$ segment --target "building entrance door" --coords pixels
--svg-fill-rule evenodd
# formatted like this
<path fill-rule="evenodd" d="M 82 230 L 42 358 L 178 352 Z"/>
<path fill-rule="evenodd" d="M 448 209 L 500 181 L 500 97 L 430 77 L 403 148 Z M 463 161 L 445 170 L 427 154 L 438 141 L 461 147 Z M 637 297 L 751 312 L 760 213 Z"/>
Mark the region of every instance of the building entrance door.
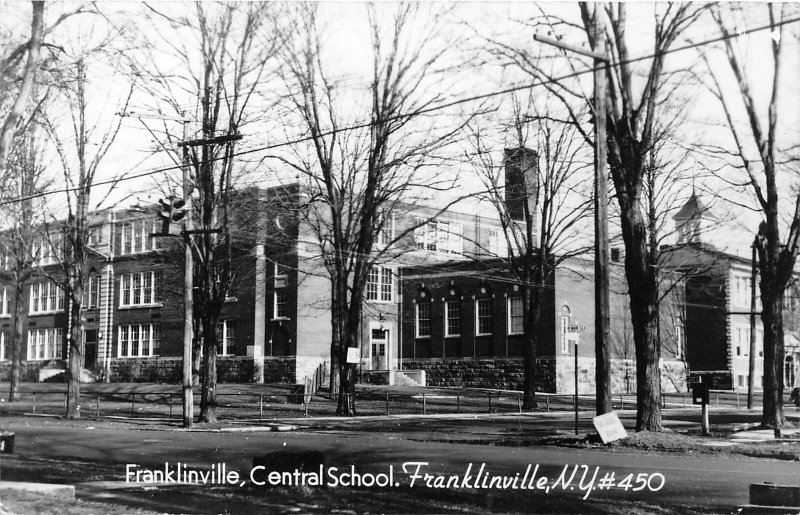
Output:
<path fill-rule="evenodd" d="M 371 329 L 371 346 L 372 368 L 374 370 L 388 370 L 388 363 L 386 357 L 386 350 L 389 340 L 389 333 L 388 329 L 376 328 Z"/>
<path fill-rule="evenodd" d="M 84 343 L 85 349 L 84 356 L 85 358 L 84 363 L 84 367 L 88 369 L 96 367 L 97 355 L 97 350 L 98 340 L 97 342 L 98 332 L 96 329 L 86 329 L 84 335 Z"/>

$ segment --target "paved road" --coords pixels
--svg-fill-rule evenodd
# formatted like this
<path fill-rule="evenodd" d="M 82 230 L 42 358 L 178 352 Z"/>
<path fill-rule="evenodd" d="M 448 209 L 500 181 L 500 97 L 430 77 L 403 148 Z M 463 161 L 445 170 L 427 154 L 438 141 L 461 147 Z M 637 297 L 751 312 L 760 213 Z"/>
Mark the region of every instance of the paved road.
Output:
<path fill-rule="evenodd" d="M 666 505 L 677 503 L 729 507 L 748 502 L 748 484 L 765 480 L 781 484 L 800 484 L 800 467 L 797 463 L 766 460 L 679 456 L 635 455 L 557 448 L 501 447 L 427 442 L 406 439 L 402 435 L 383 432 L 368 433 L 343 430 L 259 433 L 253 432 L 232 433 L 169 431 L 141 431 L 52 427 L 29 427 L 21 423 L 3 426 L 17 434 L 16 454 L 33 457 L 71 457 L 119 464 L 119 479 L 124 480 L 126 463 L 163 468 L 165 461 L 180 462 L 206 470 L 214 464 L 221 463 L 245 476 L 249 473 L 254 456 L 277 451 L 320 451 L 326 458 L 326 465 L 346 469 L 353 463 L 359 472 L 385 472 L 391 464 L 405 486 L 411 478 L 401 473 L 402 464 L 408 462 L 428 462 L 425 473 L 463 476 L 469 464 L 473 464 L 472 474 L 482 463 L 490 474 L 507 476 L 524 475 L 528 465 L 539 465 L 538 477 L 545 476 L 553 482 L 566 465 L 589 465 L 590 476 L 599 466 L 598 482 L 606 473 L 613 472 L 618 480 L 628 474 L 664 474 L 665 486 L 657 492 L 643 491 L 636 493 L 617 488 L 591 491 L 589 497 L 622 498 Z M 575 490 L 548 495 L 585 495 L 585 491 Z M 514 495 L 541 496 L 544 492 L 518 492 Z M 506 492 L 493 492 L 486 495 L 506 495 Z"/>

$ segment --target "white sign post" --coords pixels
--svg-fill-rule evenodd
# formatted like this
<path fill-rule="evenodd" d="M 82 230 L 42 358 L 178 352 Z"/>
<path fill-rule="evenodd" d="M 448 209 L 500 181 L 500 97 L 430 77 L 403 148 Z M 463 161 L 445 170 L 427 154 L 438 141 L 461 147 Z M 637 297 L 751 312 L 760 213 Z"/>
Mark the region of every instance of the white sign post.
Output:
<path fill-rule="evenodd" d="M 612 412 L 593 417 L 593 423 L 603 443 L 606 444 L 617 440 L 626 438 L 628 435 L 615 412 Z"/>

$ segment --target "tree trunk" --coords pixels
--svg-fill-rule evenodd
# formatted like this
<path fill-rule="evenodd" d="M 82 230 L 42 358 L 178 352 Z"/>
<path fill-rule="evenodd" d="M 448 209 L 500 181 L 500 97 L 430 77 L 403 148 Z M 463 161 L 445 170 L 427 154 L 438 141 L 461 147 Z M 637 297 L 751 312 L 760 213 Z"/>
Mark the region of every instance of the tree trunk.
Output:
<path fill-rule="evenodd" d="M 200 405 L 200 413 L 199 422 L 211 423 L 216 422 L 216 393 L 217 373 L 216 369 L 217 347 L 217 327 L 218 315 L 215 311 L 207 314 L 203 319 L 204 346 L 202 376 L 202 383 Z"/>
<path fill-rule="evenodd" d="M 636 360 L 637 398 L 637 410 L 636 431 L 662 431 L 660 401 L 661 393 L 659 360 L 660 356 L 658 296 L 659 292 L 655 267 L 649 266 L 644 243 L 644 231 L 633 231 L 634 242 L 625 248 L 639 250 L 639 252 L 628 252 L 625 261 L 629 294 L 631 301 L 631 319 L 633 330 Z"/>
<path fill-rule="evenodd" d="M 14 311 L 13 318 L 14 322 L 13 337 L 11 349 L 12 366 L 11 368 L 10 387 L 9 402 L 13 402 L 19 399 L 19 393 L 18 391 L 21 377 L 21 373 L 23 349 L 23 330 L 25 319 L 25 298 L 24 291 L 27 281 L 21 278 L 23 274 L 17 273 L 17 281 L 14 290 L 15 295 L 14 300 Z"/>
<path fill-rule="evenodd" d="M 80 278 L 82 274 L 82 265 L 78 263 L 70 267 L 70 277 L 71 291 L 68 297 L 72 299 L 70 307 L 69 322 L 69 333 L 67 341 L 68 363 L 66 376 L 68 385 L 67 390 L 67 396 L 66 419 L 80 419 L 80 378 L 83 365 L 83 357 L 84 353 L 82 332 L 83 328 L 81 317 L 82 311 L 81 303 L 73 299 L 82 299 L 83 290 Z"/>
<path fill-rule="evenodd" d="M 524 330 L 525 338 L 523 380 L 523 408 L 532 410 L 537 407 L 536 398 L 536 365 L 537 351 L 540 338 L 543 301 L 543 290 L 542 285 L 524 288 L 523 308 L 526 315 L 524 319 Z"/>
<path fill-rule="evenodd" d="M 766 291 L 771 286 L 762 282 L 762 312 L 761 316 L 764 330 L 763 410 L 762 417 L 762 426 L 778 429 L 786 422 L 783 409 L 784 374 L 783 370 L 785 357 L 783 325 L 783 310 L 784 288 L 776 288 L 772 292 Z M 761 275 L 767 279 L 770 275 Z"/>
<path fill-rule="evenodd" d="M 347 363 L 347 350 L 350 348 L 358 348 L 359 342 L 358 332 L 360 331 L 361 300 L 353 296 L 349 308 L 342 313 L 346 317 L 344 345 L 341 346 L 340 359 L 341 360 L 340 393 L 337 405 L 336 415 L 343 416 L 356 416 L 355 401 L 356 363 Z"/>
<path fill-rule="evenodd" d="M 32 2 L 31 38 L 28 48 L 28 56 L 19 90 L 17 97 L 0 130 L 0 172 L 5 171 L 7 155 L 17 129 L 17 125 L 25 110 L 26 105 L 33 88 L 36 72 L 38 68 L 43 31 L 44 1 L 36 0 Z"/>

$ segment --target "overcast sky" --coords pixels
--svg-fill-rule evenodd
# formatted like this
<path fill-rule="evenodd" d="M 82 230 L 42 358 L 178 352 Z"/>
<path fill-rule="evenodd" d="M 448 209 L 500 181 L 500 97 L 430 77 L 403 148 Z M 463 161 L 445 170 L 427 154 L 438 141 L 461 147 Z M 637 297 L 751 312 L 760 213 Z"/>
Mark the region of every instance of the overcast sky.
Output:
<path fill-rule="evenodd" d="M 440 62 L 458 64 L 457 68 L 442 72 L 430 88 L 444 88 L 448 102 L 532 81 L 522 71 L 493 62 L 488 50 L 494 42 L 552 56 L 554 52 L 532 42 L 530 20 L 545 13 L 579 24 L 579 12 L 576 3 L 473 2 L 458 4 L 434 4 L 422 12 L 421 27 L 438 12 L 449 9 L 436 43 L 425 51 L 447 54 Z M 189 36 L 172 32 L 166 23 L 143 21 L 144 5 L 136 2 L 109 2 L 98 5 L 106 16 L 82 15 L 69 20 L 48 36 L 48 42 L 61 48 L 56 51 L 63 66 L 72 66 L 76 57 L 87 49 L 102 46 L 103 51 L 87 59 L 92 118 L 101 128 L 113 124 L 131 82 L 126 63 L 132 56 L 142 62 L 144 41 L 156 44 L 160 68 L 173 69 L 165 37 L 190 46 L 193 42 Z M 324 3 L 321 13 L 325 27 L 325 68 L 352 102 L 352 123 L 361 119 L 357 108 L 366 97 L 372 56 L 365 4 L 360 2 Z M 720 164 L 697 150 L 690 161 L 699 176 L 692 184 L 725 223 L 712 237 L 717 246 L 746 255 L 759 216 L 742 207 L 753 203 L 748 191 L 708 177 L 703 168 L 717 168 Z M 179 135 L 181 123 L 144 120 L 155 138 L 135 116 L 123 119 L 122 129 L 99 174 L 106 179 L 122 173 L 130 175 L 175 165 L 169 154 L 160 147 L 158 130 L 165 129 Z M 680 93 L 687 116 L 679 136 L 687 149 L 701 142 L 728 146 L 732 143 L 716 101 L 697 84 Z M 276 144 L 304 133 L 301 127 L 286 126 L 284 117 L 270 114 L 285 93 L 279 81 L 266 81 L 251 104 L 259 121 L 246 127 L 240 149 L 254 149 Z M 797 43 L 798 23 L 786 27 L 784 39 L 786 43 L 783 75 L 781 140 L 784 145 L 797 141 L 800 111 L 797 73 L 800 68 L 800 60 Z M 771 81 L 768 30 L 739 38 L 739 44 L 747 56 L 748 75 L 755 79 L 756 96 L 764 106 Z M 663 5 L 630 3 L 629 45 L 634 56 L 651 52 L 653 16 Z M 138 198 L 158 198 L 169 183 L 161 173 L 122 183 L 101 208 L 112 204 L 129 205 Z M 31 6 L 26 2 L 0 2 L 3 15 L 1 36 L 6 41 L 20 40 L 27 32 Z M 497 144 L 498 161 L 509 138 L 501 129 L 509 113 L 507 100 L 497 96 L 481 104 L 492 108 L 480 121 Z M 249 183 L 271 183 L 281 171 L 280 164 L 257 152 L 247 156 Z M 695 49 L 670 55 L 667 65 L 673 69 L 694 67 L 700 79 L 709 76 Z M 677 44 L 702 41 L 720 33 L 709 16 L 698 21 Z M 761 5 L 752 5 L 737 27 L 742 30 L 767 23 L 767 10 Z M 129 111 L 148 112 L 158 108 L 150 95 L 138 88 L 133 95 Z M 735 99 L 735 85 L 723 65 L 724 53 L 704 46 L 712 54 L 711 61 Z M 585 45 L 585 33 L 565 25 L 555 28 L 553 33 L 576 45 Z M 192 11 L 192 4 L 157 1 L 155 8 L 170 16 Z M 441 124 L 451 123 L 460 113 L 473 111 L 479 105 L 473 101 L 442 111 Z M 464 188 L 474 188 L 480 183 L 460 164 L 448 173 L 461 173 Z M 60 12 L 76 8 L 77 3 L 48 4 L 47 20 L 53 21 Z M 564 72 L 581 65 L 564 59 L 553 61 L 553 72 Z M 586 75 L 573 85 L 587 94 L 591 93 L 591 75 Z M 719 172 L 734 181 L 742 178 L 740 172 L 730 167 Z M 63 106 L 53 106 L 53 115 L 68 127 Z M 376 6 L 386 16 L 396 5 L 386 2 Z M 123 26 L 128 36 L 104 40 L 107 35 L 113 36 Z M 791 175 L 781 184 L 791 188 L 797 176 Z M 534 98 L 544 98 L 543 88 L 532 89 Z M 791 16 L 800 16 L 800 7 L 793 5 Z M 191 112 L 193 99 L 186 94 L 187 106 Z M 166 175 L 176 178 L 181 174 L 174 170 Z M 291 172 L 279 179 L 291 180 Z"/>

